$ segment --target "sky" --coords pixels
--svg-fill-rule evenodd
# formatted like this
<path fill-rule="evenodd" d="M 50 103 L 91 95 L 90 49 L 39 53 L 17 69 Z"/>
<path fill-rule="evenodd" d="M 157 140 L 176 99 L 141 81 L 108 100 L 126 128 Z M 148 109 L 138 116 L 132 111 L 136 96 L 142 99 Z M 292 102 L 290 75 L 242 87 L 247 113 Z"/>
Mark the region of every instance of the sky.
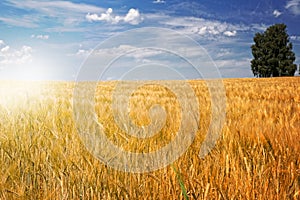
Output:
<path fill-rule="evenodd" d="M 253 1 L 235 0 L 224 1 L 210 0 L 195 1 L 175 0 L 136 0 L 118 1 L 114 0 L 100 1 L 85 0 L 81 1 L 19 0 L 1 0 L 0 5 L 0 79 L 35 80 L 77 80 L 79 76 L 85 78 L 91 76 L 106 80 L 137 77 L 152 79 L 162 79 L 166 77 L 170 79 L 214 77 L 230 78 L 253 77 L 250 65 L 252 58 L 251 47 L 255 33 L 264 31 L 267 27 L 276 23 L 285 23 L 296 55 L 296 63 L 299 67 L 300 61 L 300 0 L 293 0 L 281 1 L 275 0 Z M 89 72 L 84 75 L 85 69 Z"/>

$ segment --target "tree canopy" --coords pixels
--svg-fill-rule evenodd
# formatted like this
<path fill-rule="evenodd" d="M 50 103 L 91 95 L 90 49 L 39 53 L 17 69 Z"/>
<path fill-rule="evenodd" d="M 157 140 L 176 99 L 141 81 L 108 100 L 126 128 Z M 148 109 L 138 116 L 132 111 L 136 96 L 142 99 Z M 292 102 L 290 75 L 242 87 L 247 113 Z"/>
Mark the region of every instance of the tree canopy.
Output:
<path fill-rule="evenodd" d="M 294 63 L 295 59 L 295 55 L 291 48 L 293 48 L 292 44 L 289 40 L 289 36 L 287 33 L 285 24 L 276 24 L 269 27 L 265 32 L 261 33 L 256 33 L 254 39 L 255 44 L 251 46 L 252 52 L 254 58 L 251 62 L 251 68 L 254 76 L 259 77 L 267 77 L 290 76 L 294 76 L 294 74 L 297 69 L 297 65 Z"/>

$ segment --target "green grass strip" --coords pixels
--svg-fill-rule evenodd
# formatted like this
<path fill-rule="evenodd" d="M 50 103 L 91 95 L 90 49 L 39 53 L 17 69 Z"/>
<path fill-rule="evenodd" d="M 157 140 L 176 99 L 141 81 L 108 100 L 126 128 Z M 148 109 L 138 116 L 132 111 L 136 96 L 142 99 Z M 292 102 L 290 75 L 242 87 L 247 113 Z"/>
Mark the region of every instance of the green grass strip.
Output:
<path fill-rule="evenodd" d="M 180 185 L 181 191 L 185 199 L 185 200 L 189 200 L 189 199 L 186 189 L 184 185 L 184 183 L 179 172 L 178 172 L 173 164 L 171 164 L 172 167 L 176 174 L 177 179 Z"/>

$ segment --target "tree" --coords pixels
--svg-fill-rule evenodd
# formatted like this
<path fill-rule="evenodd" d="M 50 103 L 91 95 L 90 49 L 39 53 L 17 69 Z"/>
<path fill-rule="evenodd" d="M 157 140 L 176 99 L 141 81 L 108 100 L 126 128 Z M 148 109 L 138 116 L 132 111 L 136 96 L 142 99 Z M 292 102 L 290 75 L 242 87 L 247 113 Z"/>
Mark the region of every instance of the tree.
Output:
<path fill-rule="evenodd" d="M 297 65 L 294 63 L 295 59 L 295 55 L 292 49 L 292 44 L 289 40 L 289 36 L 287 33 L 285 24 L 276 24 L 269 27 L 265 32 L 261 33 L 256 33 L 254 39 L 255 44 L 251 46 L 252 52 L 254 58 L 251 62 L 251 68 L 254 76 L 259 77 L 267 77 L 290 76 L 294 76 L 294 74 L 297 69 Z"/>

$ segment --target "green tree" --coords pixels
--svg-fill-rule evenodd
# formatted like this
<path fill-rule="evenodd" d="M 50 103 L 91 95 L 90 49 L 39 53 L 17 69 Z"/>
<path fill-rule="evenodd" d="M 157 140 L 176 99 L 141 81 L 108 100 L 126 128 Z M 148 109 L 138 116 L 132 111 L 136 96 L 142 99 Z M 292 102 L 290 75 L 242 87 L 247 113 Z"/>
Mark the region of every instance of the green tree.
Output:
<path fill-rule="evenodd" d="M 259 77 L 267 77 L 290 76 L 294 76 L 294 74 L 297 69 L 297 65 L 294 63 L 295 59 L 295 55 L 292 49 L 292 44 L 289 40 L 289 36 L 287 33 L 285 24 L 276 24 L 269 27 L 265 32 L 261 33 L 256 33 L 254 39 L 255 44 L 251 46 L 252 52 L 254 58 L 251 62 L 251 68 L 254 76 Z"/>

